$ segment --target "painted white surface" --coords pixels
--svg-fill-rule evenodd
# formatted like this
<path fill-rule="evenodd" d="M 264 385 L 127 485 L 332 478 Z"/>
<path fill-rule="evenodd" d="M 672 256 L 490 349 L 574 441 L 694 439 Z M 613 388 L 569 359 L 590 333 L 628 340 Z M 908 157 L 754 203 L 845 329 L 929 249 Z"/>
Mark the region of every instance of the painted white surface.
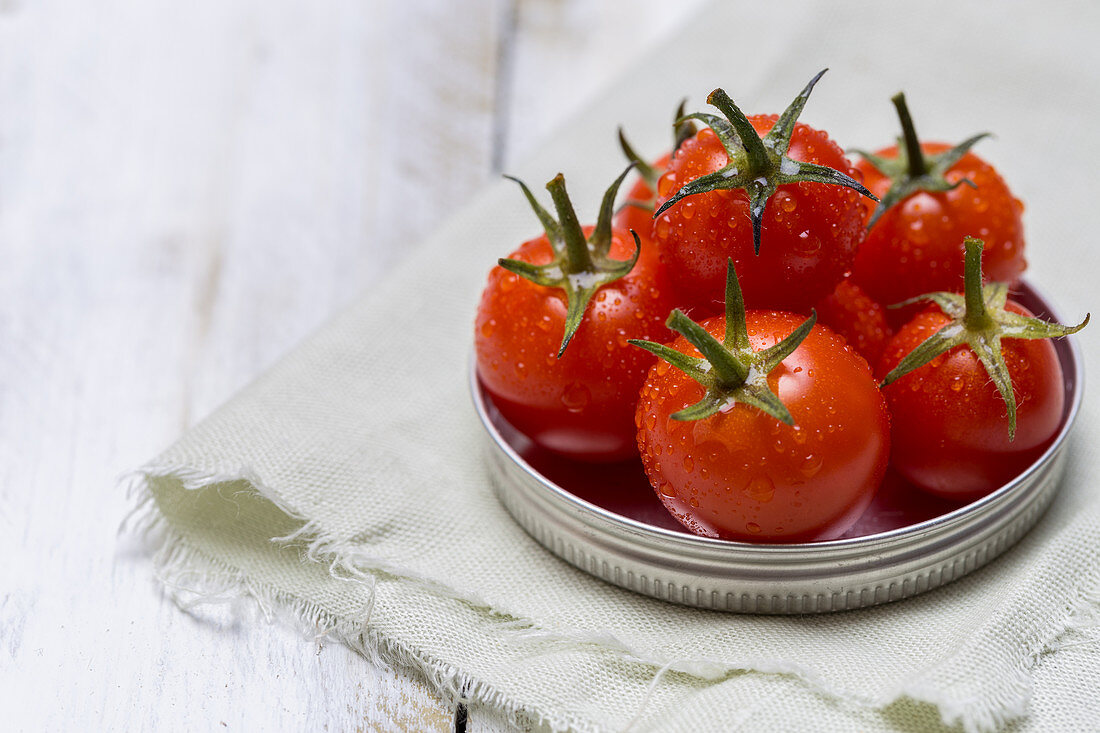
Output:
<path fill-rule="evenodd" d="M 0 557 L 0 728 L 19 730 L 449 730 L 454 716 L 416 677 L 377 668 L 339 645 L 307 640 L 277 625 L 191 617 L 161 596 L 140 540 L 115 533 L 130 504 L 115 483 L 121 474 L 149 459 L 378 279 L 434 226 L 630 64 L 652 42 L 697 11 L 701 1 L 678 3 L 567 0 L 377 1 L 200 0 L 189 2 L 0 0 Z M 477 708 L 470 713 L 469 730 L 503 730 L 505 722 Z"/>

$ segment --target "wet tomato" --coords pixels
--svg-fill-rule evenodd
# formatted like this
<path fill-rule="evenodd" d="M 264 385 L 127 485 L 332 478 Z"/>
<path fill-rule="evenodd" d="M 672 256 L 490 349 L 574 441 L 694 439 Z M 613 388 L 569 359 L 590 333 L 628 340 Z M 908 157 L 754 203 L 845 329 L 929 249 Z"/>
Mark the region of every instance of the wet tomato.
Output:
<path fill-rule="evenodd" d="M 649 480 L 671 515 L 699 535 L 751 542 L 801 542 L 836 538 L 853 525 L 867 508 L 884 476 L 889 450 L 889 426 L 886 405 L 867 364 L 836 333 L 803 317 L 775 311 L 742 311 L 729 309 L 725 320 L 717 316 L 692 325 L 678 310 L 669 321 L 670 327 L 684 334 L 668 347 L 649 347 L 663 359 L 651 368 L 637 407 L 638 445 Z"/>
<path fill-rule="evenodd" d="M 1049 445 L 1060 425 L 1064 403 L 1064 386 L 1057 354 L 1049 341 L 1004 340 L 1001 351 L 1017 397 L 1017 428 L 1013 440 L 1009 438 L 1007 409 L 1003 399 L 973 350 L 960 344 L 929 363 L 884 388 L 892 418 L 892 465 L 913 484 L 936 496 L 963 501 L 975 499 L 1008 482 L 1033 462 Z M 884 376 L 917 346 L 952 320 L 937 308 L 929 308 L 905 325 L 889 344 L 878 372 Z M 1020 306 L 1009 304 L 1009 312 L 1031 315 Z"/>
<path fill-rule="evenodd" d="M 852 176 L 857 174 L 839 146 L 824 132 L 795 121 L 816 78 L 783 114 L 745 117 L 720 89 L 707 98 L 727 116 L 695 115 L 710 126 L 682 145 L 658 185 L 658 214 L 653 226 L 654 239 L 683 305 L 700 315 L 721 311 L 727 257 L 735 261 L 748 307 L 806 312 L 814 303 L 829 294 L 850 268 L 865 231 L 860 193 L 866 191 Z"/>
<path fill-rule="evenodd" d="M 655 254 L 651 249 L 638 249 L 630 233 L 610 228 L 611 205 L 607 199 L 596 227 L 579 227 L 571 208 L 563 213 L 564 183 L 558 176 L 550 185 L 562 221 L 554 234 L 574 228 L 571 245 L 555 244 L 545 235 L 527 242 L 491 271 L 479 305 L 475 326 L 475 346 L 478 376 L 503 416 L 515 427 L 541 446 L 571 458 L 587 461 L 617 461 L 635 456 L 633 413 L 638 391 L 654 358 L 626 343 L 629 338 L 663 339 L 668 334 L 662 323 L 672 306 L 671 292 Z M 565 277 L 560 287 L 535 282 L 505 267 L 528 272 L 545 282 Z M 577 269 L 575 259 L 592 259 L 593 270 Z M 586 246 L 586 255 L 576 255 L 579 246 Z M 572 265 L 567 249 L 575 248 Z M 618 181 L 608 192 L 613 198 Z"/>
<path fill-rule="evenodd" d="M 837 285 L 834 291 L 815 306 L 820 322 L 843 336 L 854 349 L 872 365 L 876 365 L 892 335 L 884 306 L 873 299 L 847 278 Z"/>
<path fill-rule="evenodd" d="M 657 201 L 657 184 L 659 179 L 668 169 L 672 158 L 683 143 L 697 132 L 697 127 L 691 120 L 684 117 L 686 99 L 679 104 L 673 118 L 673 141 L 672 148 L 652 163 L 647 162 L 635 151 L 620 127 L 619 134 L 619 142 L 624 155 L 635 168 L 639 178 L 629 190 L 626 199 L 614 219 L 615 226 L 627 230 L 633 230 L 645 241 L 652 240 L 653 216 Z"/>
<path fill-rule="evenodd" d="M 615 226 L 624 230 L 637 232 L 644 241 L 652 241 L 653 235 L 653 219 L 654 203 L 656 199 L 655 181 L 651 182 L 644 176 L 638 179 L 630 189 L 622 206 L 619 210 L 614 220 Z M 664 172 L 668 169 L 671 158 L 671 153 L 663 156 L 653 163 L 651 167 L 654 171 Z"/>
<path fill-rule="evenodd" d="M 1063 415 L 1065 388 L 1060 361 L 1049 338 L 1068 335 L 1083 327 L 1089 318 L 1072 328 L 1041 321 L 1016 302 L 1007 300 L 1007 283 L 993 283 L 983 286 L 981 269 L 982 241 L 968 238 L 964 244 L 966 285 L 965 294 L 941 292 L 923 296 L 933 304 L 900 329 L 888 345 L 878 368 L 890 409 L 892 429 L 892 465 L 915 486 L 937 496 L 959 501 L 975 500 L 1010 481 L 1041 455 L 1057 434 Z"/>
<path fill-rule="evenodd" d="M 853 268 L 853 280 L 877 301 L 890 305 L 925 293 L 958 289 L 963 277 L 963 239 L 969 235 L 984 240 L 983 268 L 988 279 L 1012 283 L 1026 270 L 1022 216 L 1023 206 L 993 167 L 968 150 L 984 135 L 975 136 L 958 146 L 918 141 L 902 95 L 893 98 L 902 122 L 905 145 L 886 148 L 872 155 L 866 154 L 856 165 L 866 186 L 881 199 L 881 204 L 865 203 L 871 225 L 865 241 L 861 244 Z"/>

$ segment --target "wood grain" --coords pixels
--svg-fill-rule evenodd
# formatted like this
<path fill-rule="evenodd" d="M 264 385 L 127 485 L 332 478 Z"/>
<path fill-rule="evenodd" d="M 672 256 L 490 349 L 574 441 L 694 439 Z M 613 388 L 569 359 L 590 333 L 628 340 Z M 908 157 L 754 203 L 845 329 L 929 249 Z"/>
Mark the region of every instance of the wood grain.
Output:
<path fill-rule="evenodd" d="M 414 675 L 375 668 L 340 645 L 308 640 L 281 626 L 240 620 L 225 609 L 191 617 L 163 598 L 152 579 L 147 547 L 115 530 L 130 505 L 115 484 L 120 475 L 154 455 L 370 285 L 478 188 L 531 146 L 699 3 L 661 9 L 656 2 L 585 3 L 580 0 L 441 2 L 164 1 L 71 3 L 4 0 L 0 5 L 0 552 L 13 559 L 0 567 L 0 698 L 13 729 L 449 730 L 454 713 Z M 474 707 L 468 730 L 493 731 L 510 727 L 499 715 Z"/>

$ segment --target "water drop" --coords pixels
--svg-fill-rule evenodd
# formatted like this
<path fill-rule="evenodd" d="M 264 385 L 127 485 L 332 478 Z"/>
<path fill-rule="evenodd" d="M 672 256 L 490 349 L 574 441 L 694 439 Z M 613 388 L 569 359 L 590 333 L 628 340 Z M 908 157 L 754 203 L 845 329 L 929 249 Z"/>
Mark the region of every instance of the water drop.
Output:
<path fill-rule="evenodd" d="M 581 411 L 590 404 L 591 396 L 590 390 L 584 384 L 577 382 L 571 382 L 564 390 L 561 396 L 561 401 L 568 411 L 576 413 Z"/>
<path fill-rule="evenodd" d="M 800 467 L 800 471 L 804 477 L 808 479 L 814 477 L 821 469 L 823 465 L 823 457 L 818 454 L 809 454 L 804 459 Z"/>
<path fill-rule="evenodd" d="M 758 476 L 749 482 L 744 491 L 750 498 L 761 503 L 765 503 L 769 502 L 773 499 L 775 490 L 774 484 L 770 478 L 766 476 Z"/>

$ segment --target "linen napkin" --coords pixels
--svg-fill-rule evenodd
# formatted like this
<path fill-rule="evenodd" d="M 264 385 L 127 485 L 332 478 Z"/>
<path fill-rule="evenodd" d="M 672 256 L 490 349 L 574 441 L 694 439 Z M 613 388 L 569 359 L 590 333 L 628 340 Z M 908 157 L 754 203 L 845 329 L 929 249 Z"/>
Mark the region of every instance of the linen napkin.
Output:
<path fill-rule="evenodd" d="M 1094 631 L 1100 599 L 1100 507 L 1094 400 L 1087 400 L 1060 495 L 1037 527 L 1006 555 L 964 579 L 914 598 L 861 611 L 800 617 L 743 616 L 679 607 L 607 585 L 550 555 L 515 524 L 495 499 L 482 459 L 484 439 L 467 388 L 474 310 L 489 267 L 540 228 L 512 182 L 490 186 L 410 256 L 389 278 L 138 472 L 144 526 L 158 535 L 157 573 L 182 602 L 235 595 L 349 645 L 378 662 L 415 668 L 448 698 L 472 700 L 557 730 L 849 729 L 880 730 L 1080 727 L 1095 714 L 1100 686 L 1100 636 Z M 1090 277 L 1100 264 L 1092 168 L 1100 153 L 1091 122 L 1100 110 L 1099 8 L 1087 3 L 921 4 L 917 11 L 880 3 L 715 4 L 607 92 L 515 170 L 535 191 L 561 169 L 582 215 L 592 220 L 602 191 L 624 165 L 614 140 L 619 123 L 654 158 L 669 144 L 668 117 L 682 95 L 698 110 L 709 91 L 721 85 L 748 111 L 780 111 L 818 69 L 830 67 L 801 117 L 847 145 L 872 149 L 891 143 L 898 127 L 888 97 L 904 88 L 922 136 L 957 141 L 988 128 L 998 135 L 975 151 L 995 163 L 1027 207 L 1029 276 L 1071 322 L 1098 305 Z M 1096 364 L 1098 334 L 1087 328 L 1080 337 L 1088 365 Z"/>

